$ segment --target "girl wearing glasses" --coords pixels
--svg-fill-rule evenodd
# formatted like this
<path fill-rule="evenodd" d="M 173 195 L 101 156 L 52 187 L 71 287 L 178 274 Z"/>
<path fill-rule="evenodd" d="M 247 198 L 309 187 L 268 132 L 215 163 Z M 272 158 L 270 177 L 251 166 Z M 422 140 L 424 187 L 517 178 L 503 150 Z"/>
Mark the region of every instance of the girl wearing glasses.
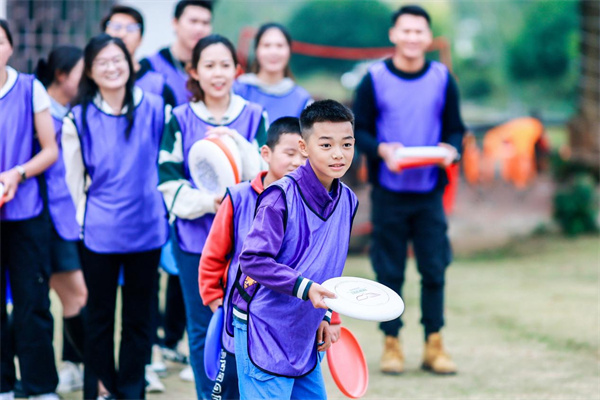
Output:
<path fill-rule="evenodd" d="M 67 184 L 77 210 L 77 219 L 83 233 L 82 267 L 88 288 L 84 360 L 85 368 L 100 380 L 107 392 L 98 393 L 98 387 L 87 379 L 84 383 L 84 398 L 115 397 L 125 399 L 141 399 L 145 397 L 145 361 L 151 349 L 151 333 L 152 297 L 158 275 L 157 270 L 162 246 L 167 240 L 167 226 L 166 211 L 157 187 L 158 177 L 156 164 L 165 118 L 164 104 L 161 98 L 134 86 L 135 77 L 131 59 L 123 40 L 102 34 L 91 39 L 84 51 L 84 71 L 79 88 L 75 106 L 63 122 L 62 144 Z M 116 299 L 120 268 L 123 267 L 121 345 L 117 371 L 114 358 L 114 331 Z"/>

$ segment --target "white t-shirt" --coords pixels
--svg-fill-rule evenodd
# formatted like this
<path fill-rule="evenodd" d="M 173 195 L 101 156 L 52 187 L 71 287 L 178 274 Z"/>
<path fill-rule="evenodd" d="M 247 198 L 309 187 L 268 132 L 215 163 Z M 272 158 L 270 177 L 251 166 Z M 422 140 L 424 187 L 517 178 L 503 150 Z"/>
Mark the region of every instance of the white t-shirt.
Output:
<path fill-rule="evenodd" d="M 35 79 L 33 85 L 33 107 L 34 113 L 40 112 L 50 108 L 51 104 L 50 97 L 42 84 L 39 80 Z M 8 76 L 7 80 L 0 90 L 0 98 L 3 98 L 15 84 L 18 76 L 18 72 L 14 68 L 7 66 L 6 68 Z"/>

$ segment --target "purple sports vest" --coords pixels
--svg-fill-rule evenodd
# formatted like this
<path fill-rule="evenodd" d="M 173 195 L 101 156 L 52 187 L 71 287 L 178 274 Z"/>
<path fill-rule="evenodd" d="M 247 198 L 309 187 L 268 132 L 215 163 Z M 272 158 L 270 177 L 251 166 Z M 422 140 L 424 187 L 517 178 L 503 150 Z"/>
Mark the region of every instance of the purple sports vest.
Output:
<path fill-rule="evenodd" d="M 223 334 L 223 346 L 229 353 L 234 353 L 234 349 L 232 307 L 231 293 L 239 271 L 239 256 L 241 253 L 245 239 L 251 227 L 254 216 L 258 195 L 252 186 L 250 181 L 246 181 L 227 189 L 233 206 L 233 218 L 234 234 L 233 253 L 231 257 L 227 280 L 227 286 L 225 290 L 224 306 L 225 318 L 225 328 Z"/>
<path fill-rule="evenodd" d="M 166 242 L 168 231 L 166 211 L 158 186 L 158 153 L 164 125 L 164 106 L 161 98 L 145 92 L 142 100 L 135 110 L 133 126 L 128 139 L 126 135 L 127 120 L 123 115 L 108 115 L 92 104 L 88 104 L 87 113 L 88 128 L 84 133 L 81 119 L 82 109 L 81 105 L 75 106 L 72 111 L 80 139 L 84 163 L 92 182 L 87 194 L 87 200 L 83 231 L 85 246 L 98 253 L 129 253 L 147 251 L 159 248 Z"/>
<path fill-rule="evenodd" d="M 291 91 L 283 95 L 279 95 L 269 94 L 261 91 L 259 87 L 235 81 L 233 88 L 234 92 L 249 101 L 261 104 L 267 112 L 270 123 L 281 117 L 288 116 L 299 117 L 311 97 L 309 93 L 301 87 L 296 85 Z"/>
<path fill-rule="evenodd" d="M 136 80 L 135 84 L 139 87 L 145 92 L 154 94 L 160 96 L 162 96 L 165 83 L 165 77 L 160 73 L 153 71 L 147 71 L 142 77 Z"/>
<path fill-rule="evenodd" d="M 15 84 L 4 97 L 0 99 L 0 171 L 4 172 L 25 163 L 31 159 L 34 152 L 33 87 L 34 76 L 26 74 L 19 73 Z M 34 178 L 30 178 L 19 185 L 14 199 L 3 205 L 0 211 L 0 220 L 20 220 L 29 219 L 37 216 L 42 212 L 43 203 L 40 195 L 38 181 Z"/>
<path fill-rule="evenodd" d="M 248 323 L 248 353 L 251 360 L 258 368 L 273 374 L 291 377 L 301 377 L 311 372 L 317 364 L 316 333 L 326 311 L 322 309 L 315 309 L 310 301 L 305 301 L 295 297 L 279 293 L 259 285 L 253 285 L 258 286 L 249 304 Z M 265 190 L 280 190 L 285 194 L 287 215 L 287 223 L 280 252 L 276 258 L 276 262 L 286 265 L 298 271 L 305 278 L 321 283 L 328 279 L 341 276 L 347 256 L 352 220 L 358 203 L 355 196 L 349 188 L 340 182 L 341 192 L 334 210 L 328 219 L 324 220 L 318 215 L 314 213 L 303 199 L 301 189 L 293 178 L 288 175 Z"/>
<path fill-rule="evenodd" d="M 215 125 L 205 122 L 196 115 L 189 103 L 176 107 L 173 111 L 173 115 L 177 120 L 181 130 L 183 146 L 184 166 L 184 174 L 194 189 L 195 185 L 189 173 L 188 160 L 187 156 L 193 144 L 197 141 L 205 138 L 207 130 Z M 182 250 L 190 253 L 201 254 L 214 218 L 214 214 L 206 214 L 201 217 L 193 220 L 189 220 L 177 218 L 175 225 L 179 243 Z M 257 104 L 248 102 L 238 117 L 234 120 L 226 125 L 229 128 L 234 129 L 250 142 L 254 140 L 256 134 L 262 117 L 263 108 Z"/>
<path fill-rule="evenodd" d="M 162 74 L 165 78 L 167 83 L 174 92 L 178 106 L 189 102 L 192 94 L 187 90 L 186 86 L 188 79 L 188 77 L 186 73 L 178 69 L 166 60 L 160 53 L 157 53 L 147 58 L 154 70 Z"/>
<path fill-rule="evenodd" d="M 56 139 L 59 149 L 59 155 L 57 161 L 49 168 L 45 172 L 45 176 L 47 184 L 48 204 L 50 216 L 57 233 L 65 240 L 72 241 L 80 239 L 80 228 L 76 220 L 76 208 L 70 195 L 65 179 L 65 167 L 62 154 L 61 140 L 62 128 L 62 120 L 53 116 L 53 118 L 56 134 Z"/>
<path fill-rule="evenodd" d="M 377 138 L 379 142 L 399 142 L 406 146 L 437 146 L 441 138 L 442 120 L 442 114 L 445 103 L 445 93 L 448 76 L 448 70 L 443 64 L 433 61 L 425 74 L 417 79 L 403 79 L 395 75 L 386 67 L 385 62 L 380 61 L 369 68 L 373 83 L 376 104 L 378 112 L 376 120 Z M 382 160 L 380 165 L 379 176 L 379 181 L 382 187 L 395 192 L 430 192 L 435 186 L 438 178 L 439 168 L 435 166 L 408 169 L 398 174 L 390 171 Z"/>

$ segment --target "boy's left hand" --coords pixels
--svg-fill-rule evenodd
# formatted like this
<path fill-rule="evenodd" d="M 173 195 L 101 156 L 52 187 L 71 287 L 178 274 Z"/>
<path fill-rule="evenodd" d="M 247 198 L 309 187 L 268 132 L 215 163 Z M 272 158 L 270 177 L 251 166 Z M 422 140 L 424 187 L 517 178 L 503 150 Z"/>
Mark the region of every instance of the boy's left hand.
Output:
<path fill-rule="evenodd" d="M 329 331 L 331 336 L 331 340 L 332 344 L 337 342 L 339 339 L 341 335 L 341 324 L 333 324 L 329 325 Z"/>
<path fill-rule="evenodd" d="M 456 148 L 455 147 L 451 145 L 446 143 L 441 142 L 437 145 L 448 150 L 448 156 L 442 161 L 437 165 L 443 168 L 445 168 L 451 165 L 457 158 L 458 153 Z"/>
<path fill-rule="evenodd" d="M 321 321 L 317 333 L 317 349 L 319 352 L 327 350 L 331 345 L 331 334 L 329 330 L 329 323 L 325 321 Z"/>

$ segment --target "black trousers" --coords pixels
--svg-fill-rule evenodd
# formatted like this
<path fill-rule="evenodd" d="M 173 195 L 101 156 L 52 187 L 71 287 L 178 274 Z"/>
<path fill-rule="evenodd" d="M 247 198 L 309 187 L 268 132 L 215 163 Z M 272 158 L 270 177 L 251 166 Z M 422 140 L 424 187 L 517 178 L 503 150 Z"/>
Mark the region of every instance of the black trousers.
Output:
<path fill-rule="evenodd" d="M 452 258 L 451 249 L 447 234 L 447 224 L 442 201 L 443 191 L 440 187 L 429 193 L 396 193 L 374 186 L 372 193 L 372 211 L 373 233 L 370 257 L 378 281 L 401 295 L 404 282 L 408 242 L 412 242 L 418 270 L 421 276 L 421 302 L 422 320 L 426 337 L 431 333 L 437 332 L 444 326 L 444 295 L 445 271 Z M 380 323 L 380 328 L 386 335 L 397 336 L 402 326 L 402 322 L 399 318 L 394 320 Z"/>
<path fill-rule="evenodd" d="M 0 392 L 12 391 L 16 380 L 14 360 L 15 355 L 19 358 L 22 387 L 26 395 L 36 395 L 54 392 L 58 383 L 52 340 L 53 336 L 53 320 L 50 310 L 49 290 L 50 262 L 49 251 L 50 223 L 47 217 L 43 214 L 32 219 L 17 221 L 0 221 L 1 263 L 1 349 L 1 369 Z M 13 302 L 13 309 L 10 324 L 6 305 L 7 275 L 10 284 Z"/>
<path fill-rule="evenodd" d="M 158 275 L 158 265 L 160 258 L 160 249 L 143 252 L 122 254 L 101 254 L 84 247 L 82 258 L 82 263 L 84 275 L 88 289 L 88 300 L 86 310 L 86 323 L 84 361 L 86 372 L 97 376 L 103 383 L 108 391 L 120 399 L 145 399 L 145 365 L 151 351 L 153 301 Z M 124 273 L 124 283 L 122 287 L 122 326 L 118 365 L 118 371 L 115 366 L 114 338 L 115 316 L 119 271 L 122 265 Z M 84 387 L 84 399 L 93 399 L 97 398 L 97 386 L 93 380 L 86 379 Z"/>

